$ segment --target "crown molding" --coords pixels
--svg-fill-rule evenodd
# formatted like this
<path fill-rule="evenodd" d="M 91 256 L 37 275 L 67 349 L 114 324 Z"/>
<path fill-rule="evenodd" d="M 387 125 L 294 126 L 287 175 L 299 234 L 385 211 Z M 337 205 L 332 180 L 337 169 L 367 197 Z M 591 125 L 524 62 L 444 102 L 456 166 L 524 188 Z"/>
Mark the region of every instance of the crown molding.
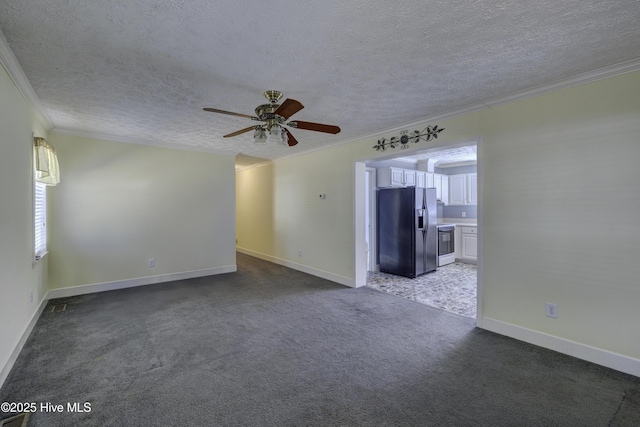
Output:
<path fill-rule="evenodd" d="M 240 167 L 236 166 L 236 172 L 238 172 L 251 169 L 268 165 L 272 164 L 275 160 L 266 160 L 258 162 L 243 166 Z"/>
<path fill-rule="evenodd" d="M 139 139 L 112 135 L 104 133 L 77 130 L 61 128 L 54 128 L 49 131 L 54 134 L 78 137 L 123 143 L 143 145 L 159 148 L 175 149 L 179 150 L 201 152 L 220 155 L 236 156 L 241 153 L 237 151 L 221 150 L 198 146 L 192 146 L 184 144 L 172 143 L 162 141 L 154 140 Z"/>
<path fill-rule="evenodd" d="M 18 61 L 1 31 L 0 32 L 0 63 L 5 69 L 19 91 L 33 111 L 36 116 L 48 131 L 53 128 L 53 124 L 42 106 L 42 104 L 28 80 Z"/>
<path fill-rule="evenodd" d="M 436 164 L 435 167 L 443 169 L 457 167 L 468 166 L 477 165 L 477 160 L 471 160 L 467 161 L 461 161 L 442 164 Z"/>
<path fill-rule="evenodd" d="M 405 163 L 416 165 L 419 161 L 418 159 L 406 157 L 401 157 L 393 159 L 394 160 Z"/>
<path fill-rule="evenodd" d="M 495 106 L 537 96 L 556 91 L 597 81 L 640 70 L 640 58 L 616 64 L 580 74 L 548 84 L 540 85 L 509 95 L 491 100 L 483 104 L 490 108 Z"/>

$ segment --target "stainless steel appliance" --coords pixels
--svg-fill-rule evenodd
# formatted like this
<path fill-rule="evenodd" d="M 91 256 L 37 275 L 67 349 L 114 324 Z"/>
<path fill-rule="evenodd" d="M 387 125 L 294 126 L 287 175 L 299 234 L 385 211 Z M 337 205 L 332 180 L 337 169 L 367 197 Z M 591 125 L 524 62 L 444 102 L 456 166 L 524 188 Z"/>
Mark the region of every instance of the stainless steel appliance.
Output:
<path fill-rule="evenodd" d="M 440 224 L 437 226 L 438 234 L 438 266 L 446 265 L 455 262 L 455 224 Z"/>
<path fill-rule="evenodd" d="M 436 191 L 434 188 L 407 187 L 403 188 L 385 188 L 378 190 L 378 248 L 380 271 L 411 278 L 435 270 L 437 265 Z"/>

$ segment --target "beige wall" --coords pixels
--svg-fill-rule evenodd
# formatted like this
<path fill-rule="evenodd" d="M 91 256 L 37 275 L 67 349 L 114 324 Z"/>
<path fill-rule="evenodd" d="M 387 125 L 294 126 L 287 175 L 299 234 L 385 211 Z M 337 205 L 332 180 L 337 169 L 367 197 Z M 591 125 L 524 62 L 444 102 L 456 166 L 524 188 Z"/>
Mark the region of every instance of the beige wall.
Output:
<path fill-rule="evenodd" d="M 636 189 L 640 178 L 640 71 L 579 86 L 442 121 L 417 125 L 437 124 L 446 128 L 437 141 L 413 145 L 415 150 L 480 138 L 481 250 L 480 268 L 484 294 L 481 324 L 491 325 L 492 329 L 536 335 L 534 340 L 548 336 L 587 351 L 591 348 L 636 362 L 632 370 L 640 367 L 640 341 L 636 339 L 640 315 L 640 289 L 635 260 L 640 252 L 640 192 Z M 245 218 L 239 217 L 237 225 L 241 249 L 309 271 L 336 274 L 345 285 L 354 280 L 354 162 L 388 156 L 389 152 L 377 153 L 372 149 L 377 137 L 275 162 L 270 168 L 269 179 L 259 190 L 261 200 L 271 185 L 273 216 L 273 229 L 251 237 Z M 238 211 L 258 210 L 256 188 L 244 186 L 238 200 Z M 545 302 L 558 303 L 558 320 L 545 317 Z M 239 182 L 261 173 L 253 168 L 237 172 Z M 327 193 L 326 201 L 316 199 L 319 192 Z M 399 156 L 412 150 L 396 150 Z M 304 256 L 296 255 L 301 248 Z"/>
<path fill-rule="evenodd" d="M 636 72 L 488 110 L 483 115 L 483 216 L 484 316 L 635 358 L 640 360 L 640 340 L 636 339 L 640 315 L 640 283 L 636 267 L 640 245 L 640 192 L 637 187 L 640 182 L 640 73 Z M 558 303 L 558 320 L 544 317 L 545 302 Z"/>
<path fill-rule="evenodd" d="M 235 222 L 234 157 L 146 146 L 51 134 L 49 140 L 57 149 L 63 183 L 51 190 L 49 216 L 50 240 L 50 285 L 52 289 L 190 272 L 235 266 Z M 155 259 L 155 268 L 148 267 L 149 258 Z"/>
<path fill-rule="evenodd" d="M 273 233 L 274 229 L 273 170 L 273 164 L 269 163 L 264 165 L 246 170 L 246 173 L 237 174 L 236 181 L 236 220 L 244 226 L 237 228 L 237 245 L 241 247 L 246 244 L 251 244 L 253 249 L 261 253 L 275 253 Z"/>
<path fill-rule="evenodd" d="M 34 263 L 33 188 L 32 160 L 33 152 L 33 136 L 48 137 L 43 126 L 37 119 L 3 67 L 0 65 L 0 386 L 8 373 L 5 369 L 25 330 L 35 314 L 47 290 L 47 258 Z"/>
<path fill-rule="evenodd" d="M 238 250 L 288 265 L 347 285 L 352 281 L 354 260 L 353 249 L 354 242 L 352 221 L 354 196 L 353 187 L 353 159 L 351 148 L 346 145 L 332 150 L 323 150 L 307 156 L 297 156 L 254 168 L 249 168 L 237 172 L 237 222 Z M 320 200 L 319 194 L 325 194 L 326 198 Z"/>

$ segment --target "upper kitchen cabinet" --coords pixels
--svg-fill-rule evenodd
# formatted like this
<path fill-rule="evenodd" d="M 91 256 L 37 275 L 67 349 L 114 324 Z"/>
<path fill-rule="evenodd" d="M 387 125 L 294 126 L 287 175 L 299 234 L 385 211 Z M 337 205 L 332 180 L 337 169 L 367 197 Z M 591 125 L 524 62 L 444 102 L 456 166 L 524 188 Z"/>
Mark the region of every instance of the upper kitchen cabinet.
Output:
<path fill-rule="evenodd" d="M 393 167 L 377 168 L 377 179 L 378 187 L 397 187 L 416 186 L 416 171 Z"/>
<path fill-rule="evenodd" d="M 461 174 L 457 175 L 449 175 L 449 201 L 450 205 L 461 205 L 466 204 L 466 174 Z"/>
<path fill-rule="evenodd" d="M 377 169 L 377 186 L 381 188 L 390 187 L 404 187 L 413 186 L 427 188 L 436 188 L 436 197 L 445 204 L 449 204 L 449 177 L 442 174 L 395 167 L 381 167 Z"/>
<path fill-rule="evenodd" d="M 435 174 L 432 172 L 423 172 L 425 175 L 425 183 L 424 188 L 435 188 L 434 177 L 435 179 Z"/>
<path fill-rule="evenodd" d="M 440 174 L 434 174 L 434 183 L 433 185 L 436 189 L 436 199 L 444 203 L 445 205 L 450 204 L 449 199 L 449 176 Z"/>
<path fill-rule="evenodd" d="M 470 173 L 468 174 L 458 174 L 449 176 L 449 205 L 477 205 L 477 173 Z"/>
<path fill-rule="evenodd" d="M 477 173 L 471 173 L 467 175 L 467 188 L 468 198 L 469 204 L 473 205 L 477 205 L 478 201 L 477 182 Z"/>

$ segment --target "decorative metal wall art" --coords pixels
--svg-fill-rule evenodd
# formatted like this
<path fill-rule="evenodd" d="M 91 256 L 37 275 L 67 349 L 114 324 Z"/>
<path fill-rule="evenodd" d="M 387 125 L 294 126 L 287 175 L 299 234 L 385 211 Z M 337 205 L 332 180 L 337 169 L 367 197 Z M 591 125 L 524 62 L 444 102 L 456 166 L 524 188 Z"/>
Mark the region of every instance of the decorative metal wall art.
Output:
<path fill-rule="evenodd" d="M 377 151 L 383 151 L 389 148 L 395 148 L 399 146 L 402 149 L 408 149 L 410 143 L 416 143 L 421 140 L 426 141 L 430 141 L 433 139 L 437 139 L 439 133 L 444 130 L 444 128 L 440 128 L 436 125 L 432 126 L 430 125 L 421 131 L 415 130 L 411 132 L 405 131 L 400 132 L 400 136 L 391 137 L 388 141 L 386 138 L 379 139 L 377 143 L 374 147 Z"/>

